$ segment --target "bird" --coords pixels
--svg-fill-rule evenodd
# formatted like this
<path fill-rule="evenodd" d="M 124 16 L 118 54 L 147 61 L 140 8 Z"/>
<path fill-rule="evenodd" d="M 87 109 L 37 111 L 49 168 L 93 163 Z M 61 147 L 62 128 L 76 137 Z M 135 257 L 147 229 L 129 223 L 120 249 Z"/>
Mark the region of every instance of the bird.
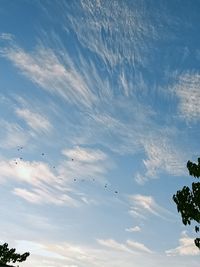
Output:
<path fill-rule="evenodd" d="M 119 191 L 115 191 L 115 194 L 119 193 L 117 192 Z"/>
<path fill-rule="evenodd" d="M 74 161 L 73 157 L 71 160 Z"/>
<path fill-rule="evenodd" d="M 76 181 L 76 179 L 73 180 Z"/>
<path fill-rule="evenodd" d="M 44 156 L 44 153 L 40 154 L 43 156 Z"/>

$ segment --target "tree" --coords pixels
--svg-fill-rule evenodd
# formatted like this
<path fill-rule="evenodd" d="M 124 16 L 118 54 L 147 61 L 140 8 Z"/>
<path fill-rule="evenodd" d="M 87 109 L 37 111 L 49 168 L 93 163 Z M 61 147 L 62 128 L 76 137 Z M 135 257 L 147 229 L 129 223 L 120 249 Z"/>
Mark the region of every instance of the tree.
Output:
<path fill-rule="evenodd" d="M 22 254 L 15 253 L 16 249 L 12 248 L 10 249 L 8 248 L 8 244 L 6 243 L 2 244 L 4 245 L 0 245 L 0 263 L 5 264 L 12 262 L 14 263 L 17 262 L 21 262 L 25 261 L 30 254 L 29 252 L 24 252 L 26 253 Z"/>
<path fill-rule="evenodd" d="M 195 226 L 195 233 L 199 232 L 200 228 L 200 182 L 193 182 L 192 185 L 191 190 L 188 186 L 184 186 L 181 190 L 177 191 L 175 195 L 173 195 L 173 199 L 176 203 L 178 212 L 180 212 L 182 217 L 182 221 L 184 225 L 190 225 L 192 221 L 193 221 L 198 224 Z M 189 170 L 189 174 L 195 178 L 199 179 L 200 175 L 200 158 L 198 158 L 198 162 L 197 164 L 190 161 L 187 162 L 187 169 Z M 196 246 L 200 249 L 200 238 L 196 238 L 194 241 Z"/>

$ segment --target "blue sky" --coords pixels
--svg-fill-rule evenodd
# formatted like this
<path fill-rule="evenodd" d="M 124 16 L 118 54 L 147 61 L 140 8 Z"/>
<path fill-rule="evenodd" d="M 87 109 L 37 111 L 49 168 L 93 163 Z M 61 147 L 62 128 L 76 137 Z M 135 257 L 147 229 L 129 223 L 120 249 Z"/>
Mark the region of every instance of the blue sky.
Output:
<path fill-rule="evenodd" d="M 101 0 L 63 1 L 29 1 L 25 0 L 13 1 L 2 0 L 0 7 L 0 105 L 1 112 L 0 125 L 0 185 L 1 241 L 15 247 L 21 252 L 30 251 L 32 256 L 21 266 L 54 267 L 119 267 L 197 266 L 199 253 L 193 242 L 195 234 L 192 228 L 183 226 L 171 196 L 184 185 L 192 183 L 186 168 L 187 160 L 196 160 L 200 152 L 199 136 L 200 102 L 200 50 L 199 26 L 200 1 L 140 1 L 105 1 Z"/>

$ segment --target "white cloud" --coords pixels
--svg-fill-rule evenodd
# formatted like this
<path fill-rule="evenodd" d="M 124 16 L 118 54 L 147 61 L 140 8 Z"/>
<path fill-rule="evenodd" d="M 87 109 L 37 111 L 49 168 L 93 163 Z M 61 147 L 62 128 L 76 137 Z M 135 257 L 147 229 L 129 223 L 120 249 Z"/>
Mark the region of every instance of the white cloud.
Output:
<path fill-rule="evenodd" d="M 124 244 L 119 243 L 112 239 L 105 239 L 107 240 L 98 239 L 97 242 L 101 245 L 109 248 L 114 250 L 126 252 L 132 253 L 134 251 L 130 251 L 132 250 L 130 249 Z"/>
<path fill-rule="evenodd" d="M 62 266 L 71 267 L 76 267 L 74 266 L 82 267 L 86 266 L 91 267 L 119 267 L 123 266 L 127 267 L 138 266 L 147 266 L 151 267 L 160 266 L 166 267 L 171 265 L 176 267 L 187 266 L 188 263 L 191 263 L 191 259 L 188 260 L 179 258 L 171 260 L 173 258 L 153 253 L 141 243 L 135 242 L 130 240 L 122 244 L 115 241 L 109 242 L 111 241 L 101 240 L 102 243 L 100 247 L 84 245 L 85 244 L 78 244 L 67 242 L 57 242 L 47 243 L 35 242 L 24 240 L 17 240 L 15 247 L 22 252 L 27 251 L 27 247 L 30 247 L 31 256 L 29 260 L 22 265 L 34 267 L 35 266 L 46 267 L 53 266 L 64 267 Z M 195 263 L 189 266 L 197 267 L 199 265 Z"/>
<path fill-rule="evenodd" d="M 200 99 L 200 74 L 198 73 L 185 73 L 179 76 L 177 81 L 176 83 L 171 89 L 177 96 L 179 100 L 178 106 L 181 117 L 188 121 L 196 120 L 200 120 L 200 105 L 199 107 Z"/>
<path fill-rule="evenodd" d="M 166 253 L 169 256 L 182 255 L 180 256 L 195 255 L 200 255 L 200 253 L 199 249 L 195 246 L 194 242 L 194 238 L 190 238 L 185 231 L 183 231 L 179 240 L 179 246 L 173 249 L 167 250 Z"/>
<path fill-rule="evenodd" d="M 143 185 L 148 179 L 148 177 L 139 173 L 136 173 L 135 177 L 134 178 L 134 179 L 138 184 Z"/>
<path fill-rule="evenodd" d="M 140 194 L 136 195 L 130 196 L 130 200 L 133 205 L 133 209 L 136 208 L 137 208 L 137 210 L 141 209 L 142 210 L 148 211 L 148 212 L 157 216 L 159 215 L 158 212 L 158 206 L 154 200 L 152 196 L 150 196 L 138 195 Z"/>
<path fill-rule="evenodd" d="M 23 240 L 16 240 L 16 246 L 17 250 L 22 251 L 24 253 L 28 249 L 31 255 L 37 255 L 49 258 L 62 259 L 66 259 L 57 253 L 48 251 L 45 246 L 45 245 L 35 242 L 31 241 Z"/>
<path fill-rule="evenodd" d="M 42 47 L 40 47 L 33 53 L 28 53 L 24 51 L 20 48 L 15 46 L 8 48 L 1 51 L 2 56 L 6 57 L 16 65 L 22 72 L 25 75 L 31 80 L 42 88 L 54 94 L 58 94 L 59 95 L 71 103 L 82 104 L 86 106 L 86 107 L 90 107 L 95 100 L 95 96 L 94 95 L 86 83 L 83 76 L 81 74 L 70 58 L 66 51 L 62 51 L 62 57 L 59 56 L 59 53 L 55 54 L 53 50 Z"/>
<path fill-rule="evenodd" d="M 54 184 L 57 182 L 57 178 L 51 171 L 49 167 L 46 163 L 33 161 L 34 162 L 26 161 L 22 160 L 18 158 L 14 159 L 12 159 L 8 161 L 4 160 L 0 162 L 0 166 L 1 178 L 11 178 L 17 180 L 21 182 L 25 182 L 28 184 L 35 186 L 39 186 L 44 182 L 48 184 Z"/>
<path fill-rule="evenodd" d="M 0 120 L 0 135 L 1 139 L 0 143 L 0 147 L 9 149 L 14 148 L 21 146 L 24 146 L 27 142 L 29 138 L 28 134 L 26 133 L 22 127 L 15 123 L 9 122 L 4 121 L 6 120 Z"/>
<path fill-rule="evenodd" d="M 71 149 L 64 149 L 62 153 L 66 156 L 67 156 L 67 160 L 65 160 L 60 164 L 59 168 L 59 172 L 62 177 L 66 177 L 66 179 L 71 178 L 77 178 L 78 180 L 83 179 L 90 179 L 88 180 L 96 179 L 94 180 L 101 182 L 99 183 L 103 183 L 106 181 L 105 177 L 108 170 L 114 167 L 114 163 L 110 158 L 108 161 L 108 158 L 106 154 L 100 150 L 98 149 L 92 149 L 90 148 L 78 147 L 77 146 Z"/>
<path fill-rule="evenodd" d="M 144 195 L 136 194 L 137 195 L 133 195 L 129 196 L 130 203 L 131 205 L 129 213 L 131 215 L 134 217 L 138 218 L 145 219 L 148 214 L 154 215 L 162 218 L 166 218 L 173 215 L 171 213 L 156 203 L 153 197 Z"/>
<path fill-rule="evenodd" d="M 144 244 L 130 240 L 127 240 L 126 244 L 127 242 L 127 244 L 130 248 L 140 252 L 152 253 L 153 252 L 144 245 Z"/>
<path fill-rule="evenodd" d="M 141 230 L 142 229 L 138 226 L 133 226 L 135 227 L 126 228 L 125 230 L 128 232 L 140 232 Z"/>
<path fill-rule="evenodd" d="M 31 189 L 33 190 L 29 190 L 22 188 L 14 188 L 13 193 L 18 196 L 24 199 L 29 202 L 33 203 L 38 204 L 48 203 L 58 205 L 63 205 L 74 206 L 74 207 L 78 206 L 78 202 L 69 196 L 65 194 L 61 194 L 60 192 L 55 192 L 57 191 L 52 192 L 49 190 L 42 189 L 36 188 Z"/>
<path fill-rule="evenodd" d="M 146 175 L 151 177 L 156 176 L 157 172 L 161 170 L 165 170 L 168 173 L 174 175 L 183 175 L 184 173 L 185 168 L 183 157 L 179 151 L 177 151 L 177 146 L 176 148 L 171 145 L 169 140 L 163 140 L 163 136 L 161 141 L 161 137 L 155 141 L 151 142 L 146 142 L 144 145 L 145 150 L 147 154 L 148 159 L 143 161 L 147 171 Z"/>
<path fill-rule="evenodd" d="M 59 181 L 58 177 L 52 172 L 47 164 L 43 162 L 33 162 L 25 161 L 18 159 L 7 161 L 0 161 L 0 168 L 1 178 L 2 182 L 6 182 L 10 179 L 14 180 L 21 187 L 15 187 L 13 191 L 14 194 L 23 198 L 28 201 L 36 204 L 51 203 L 58 205 L 78 206 L 79 202 L 68 195 L 62 192 L 59 188 Z"/>
<path fill-rule="evenodd" d="M 128 240 L 124 243 L 120 243 L 112 239 L 108 239 L 104 240 L 98 239 L 100 240 L 97 240 L 100 245 L 107 247 L 111 249 L 123 252 L 134 253 L 151 253 L 153 252 L 144 245 L 144 244 L 130 240 Z"/>
<path fill-rule="evenodd" d="M 0 36 L 0 40 L 12 41 L 14 38 L 14 36 L 10 33 L 1 33 Z"/>
<path fill-rule="evenodd" d="M 144 159 L 143 162 L 146 170 L 145 170 L 144 174 L 136 173 L 135 177 L 135 181 L 139 184 L 143 184 L 150 179 L 156 179 L 160 173 L 165 172 L 171 175 L 176 176 L 184 175 L 185 173 L 186 152 L 181 152 L 179 148 L 171 143 L 170 139 L 163 136 L 161 138 L 159 137 L 151 139 L 142 140 L 142 141 L 147 159 Z"/>
<path fill-rule="evenodd" d="M 66 149 L 62 151 L 63 155 L 67 156 L 68 158 L 73 159 L 76 161 L 85 162 L 93 163 L 94 162 L 106 160 L 107 158 L 106 154 L 101 151 L 97 149 L 97 150 L 86 148 L 82 148 L 78 146 L 74 147 L 76 148 L 70 149 Z"/>
<path fill-rule="evenodd" d="M 145 65 L 147 59 L 144 55 L 147 51 L 147 42 L 145 42 L 145 38 L 151 37 L 155 37 L 156 33 L 156 30 L 148 24 L 146 18 L 143 13 L 138 8 L 136 4 L 134 8 L 130 8 L 123 2 L 114 1 L 111 8 L 109 3 L 98 1 L 81 1 L 81 5 L 76 6 L 76 15 L 66 14 L 67 20 L 71 22 L 71 26 L 76 33 L 78 39 L 84 47 L 86 47 L 99 56 L 105 63 L 113 67 L 124 62 L 124 61 L 129 63 Z M 63 4 L 61 9 L 65 10 L 67 4 Z M 81 12 L 81 16 L 78 16 L 79 12 Z"/>
<path fill-rule="evenodd" d="M 24 119 L 29 126 L 30 127 L 37 132 L 44 131 L 42 132 L 47 132 L 51 130 L 52 126 L 48 119 L 41 115 L 41 114 L 33 112 L 27 109 L 18 109 L 20 108 L 16 109 L 16 113 L 20 118 Z"/>

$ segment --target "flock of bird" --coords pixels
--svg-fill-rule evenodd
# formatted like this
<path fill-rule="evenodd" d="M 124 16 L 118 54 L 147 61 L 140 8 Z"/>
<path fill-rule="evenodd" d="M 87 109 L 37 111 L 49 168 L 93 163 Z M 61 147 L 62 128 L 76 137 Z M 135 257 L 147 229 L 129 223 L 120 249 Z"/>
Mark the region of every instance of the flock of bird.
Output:
<path fill-rule="evenodd" d="M 23 147 L 21 146 L 17 148 L 18 153 L 19 152 L 23 150 Z M 74 178 L 73 181 L 76 182 L 80 179 Z M 105 184 L 104 187 L 105 189 L 108 188 L 108 184 Z M 44 157 L 45 155 L 44 151 L 43 153 L 42 151 L 41 156 Z M 23 160 L 23 157 L 21 156 L 18 158 L 21 160 Z M 113 192 L 116 194 L 118 194 L 118 191 L 116 190 Z M 85 179 L 82 179 L 79 181 L 84 182 L 85 182 Z M 19 163 L 16 159 L 15 162 L 16 165 Z M 93 178 L 92 181 L 95 182 L 95 178 Z M 72 158 L 71 161 L 74 161 L 74 158 Z M 53 166 L 53 170 L 54 169 L 57 167 Z M 61 177 L 60 179 L 62 179 Z"/>

